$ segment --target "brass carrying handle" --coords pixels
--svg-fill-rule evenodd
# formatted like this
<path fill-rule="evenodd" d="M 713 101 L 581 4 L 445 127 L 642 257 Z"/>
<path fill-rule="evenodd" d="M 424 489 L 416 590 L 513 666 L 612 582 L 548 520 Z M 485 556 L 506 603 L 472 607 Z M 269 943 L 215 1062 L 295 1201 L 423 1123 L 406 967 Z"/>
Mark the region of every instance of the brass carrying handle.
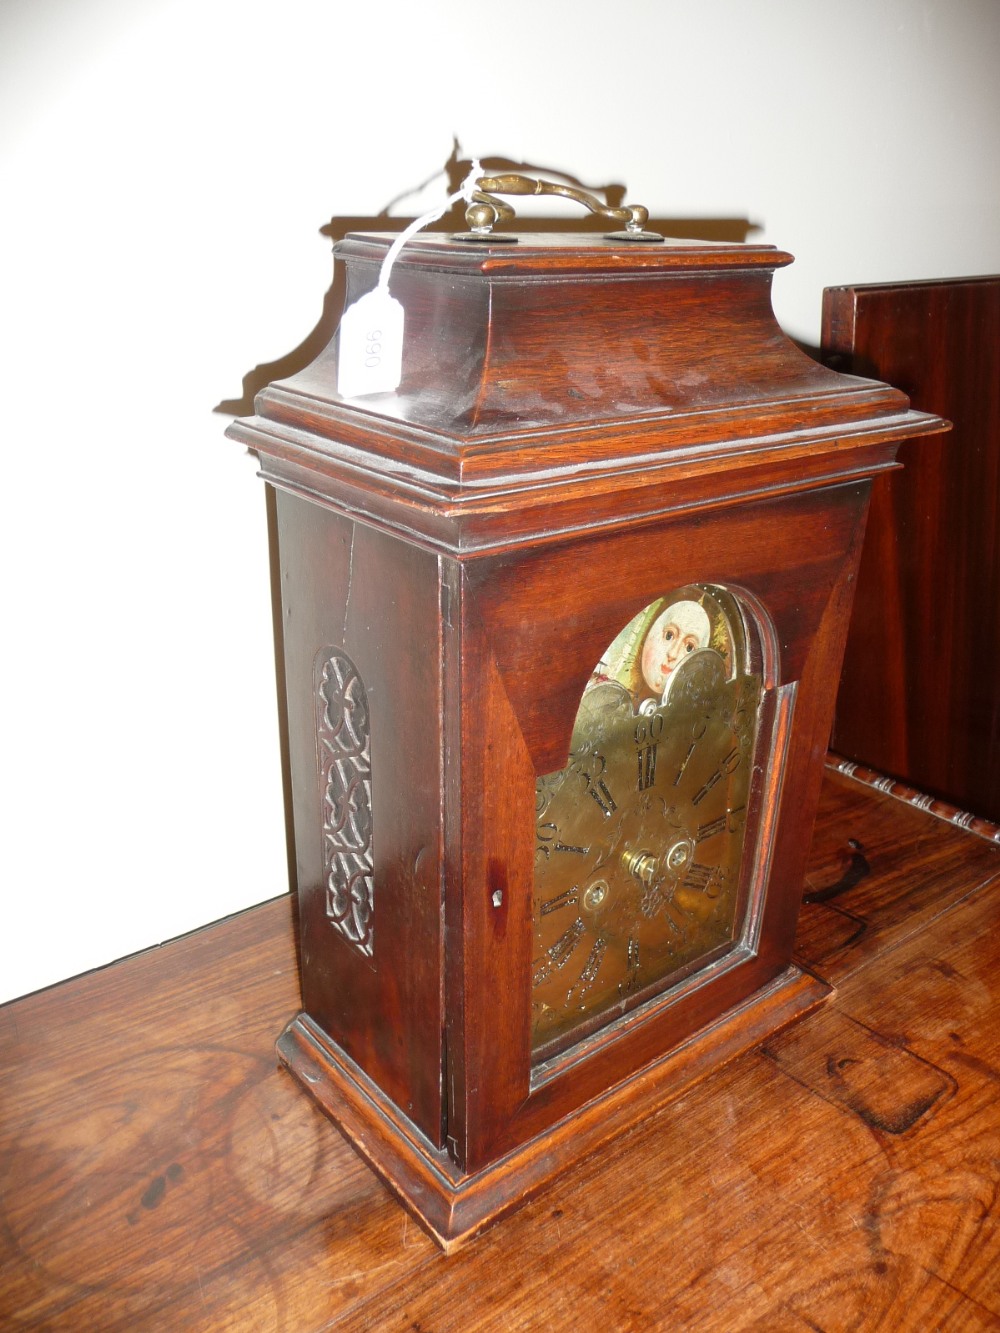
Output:
<path fill-rule="evenodd" d="M 648 220 L 648 211 L 642 204 L 613 208 L 588 192 L 554 182 L 513 173 L 494 176 L 484 176 L 477 179 L 470 203 L 466 210 L 465 217 L 472 237 L 488 237 L 496 223 L 513 219 L 516 213 L 512 207 L 494 196 L 498 194 L 521 196 L 534 195 L 553 195 L 567 198 L 582 204 L 590 211 L 613 221 L 625 222 L 626 232 L 616 234 L 620 239 L 661 241 L 662 237 L 655 233 L 645 232 L 645 225 Z"/>

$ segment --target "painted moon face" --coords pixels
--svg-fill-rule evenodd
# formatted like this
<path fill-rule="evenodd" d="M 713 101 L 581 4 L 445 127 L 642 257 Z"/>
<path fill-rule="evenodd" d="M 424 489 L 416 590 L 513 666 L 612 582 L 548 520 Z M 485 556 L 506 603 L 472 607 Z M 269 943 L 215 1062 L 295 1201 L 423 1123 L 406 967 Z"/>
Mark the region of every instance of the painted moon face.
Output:
<path fill-rule="evenodd" d="M 684 600 L 672 604 L 655 620 L 646 637 L 641 654 L 641 672 L 647 687 L 656 695 L 662 695 L 669 677 L 686 655 L 708 645 L 710 634 L 710 620 L 703 607 L 694 601 Z"/>

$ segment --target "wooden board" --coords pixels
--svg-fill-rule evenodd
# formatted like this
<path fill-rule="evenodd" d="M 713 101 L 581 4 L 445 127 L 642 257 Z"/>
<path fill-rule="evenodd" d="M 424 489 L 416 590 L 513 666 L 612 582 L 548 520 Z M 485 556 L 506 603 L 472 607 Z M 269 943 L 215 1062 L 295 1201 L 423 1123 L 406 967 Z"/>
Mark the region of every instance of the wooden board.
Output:
<path fill-rule="evenodd" d="M 300 1002 L 290 899 L 282 898 L 174 943 L 0 1008 L 0 1327 L 41 1329 L 422 1330 L 427 1333 L 509 1330 L 988 1328 L 1000 1325 L 1000 1098 L 1000 848 L 902 801 L 828 772 L 809 874 L 809 894 L 836 893 L 807 907 L 801 951 L 816 972 L 837 982 L 837 996 L 813 1016 L 730 1063 L 558 1181 L 516 1214 L 450 1259 L 439 1252 L 274 1060 L 273 1040 Z"/>
<path fill-rule="evenodd" d="M 900 448 L 903 470 L 876 480 L 839 697 L 833 745 L 836 750 L 994 821 L 1000 820 L 1000 458 L 1000 276 L 833 288 L 824 293 L 823 349 L 827 360 L 839 369 L 884 379 L 908 393 L 914 406 L 953 420 L 954 433 Z"/>

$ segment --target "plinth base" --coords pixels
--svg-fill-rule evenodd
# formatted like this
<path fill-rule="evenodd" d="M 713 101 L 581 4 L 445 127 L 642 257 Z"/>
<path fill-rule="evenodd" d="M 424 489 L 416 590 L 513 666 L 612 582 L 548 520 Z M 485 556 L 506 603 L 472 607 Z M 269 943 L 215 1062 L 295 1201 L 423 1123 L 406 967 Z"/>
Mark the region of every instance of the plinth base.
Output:
<path fill-rule="evenodd" d="M 345 1056 L 303 1012 L 290 1023 L 277 1042 L 278 1056 L 353 1146 L 445 1252 L 450 1253 L 533 1196 L 561 1173 L 673 1100 L 717 1068 L 814 1009 L 833 993 L 830 986 L 792 966 L 769 984 L 682 1045 L 525 1144 L 477 1172 L 464 1174 L 445 1154 L 435 1149 L 349 1058 Z"/>

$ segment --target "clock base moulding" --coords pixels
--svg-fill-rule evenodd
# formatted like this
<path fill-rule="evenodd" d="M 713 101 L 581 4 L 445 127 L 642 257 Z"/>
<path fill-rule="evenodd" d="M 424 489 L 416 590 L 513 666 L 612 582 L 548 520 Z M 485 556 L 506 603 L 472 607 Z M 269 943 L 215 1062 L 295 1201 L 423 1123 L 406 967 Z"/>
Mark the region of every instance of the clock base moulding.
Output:
<path fill-rule="evenodd" d="M 615 1137 L 630 1130 L 724 1064 L 814 1010 L 834 993 L 831 987 L 793 964 L 766 986 L 688 1040 L 517 1149 L 475 1173 L 464 1173 L 444 1152 L 436 1150 L 375 1084 L 303 1012 L 290 1023 L 276 1045 L 281 1060 L 358 1152 L 445 1252 L 449 1254 L 534 1196 L 569 1167 L 590 1156 Z"/>

